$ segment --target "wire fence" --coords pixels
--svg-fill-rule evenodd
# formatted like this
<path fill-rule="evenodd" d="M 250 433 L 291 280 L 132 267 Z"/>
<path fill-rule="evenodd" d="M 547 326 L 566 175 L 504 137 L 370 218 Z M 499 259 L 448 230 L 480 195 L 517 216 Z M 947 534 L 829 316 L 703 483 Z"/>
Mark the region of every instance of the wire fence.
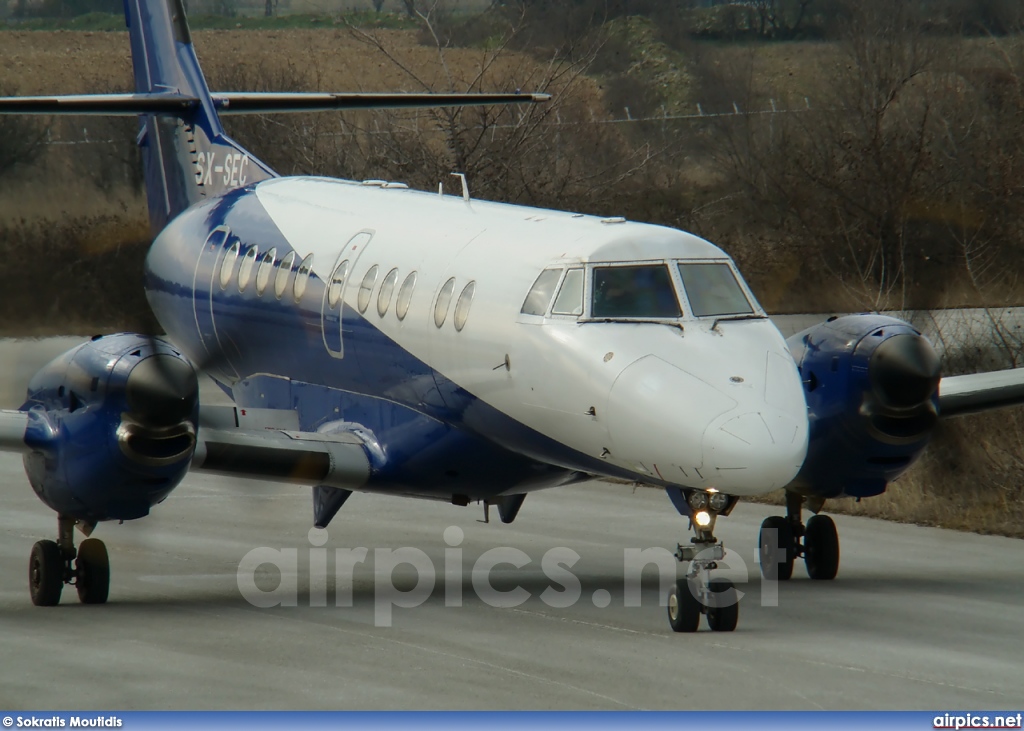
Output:
<path fill-rule="evenodd" d="M 670 113 L 663 106 L 662 113 L 638 117 L 633 115 L 628 107 L 623 108 L 624 116 L 604 119 L 597 117 L 591 109 L 591 119 L 582 121 L 563 121 L 557 111 L 554 120 L 546 123 L 555 127 L 577 127 L 581 125 L 621 125 L 682 122 L 698 122 L 724 118 L 806 113 L 814 110 L 808 97 L 804 97 L 803 106 L 780 108 L 774 99 L 770 99 L 767 109 L 745 110 L 735 101 L 724 111 L 706 111 L 703 103 L 697 103 L 695 111 Z M 83 127 L 79 138 L 65 138 L 48 129 L 45 144 L 49 146 L 67 146 L 122 143 L 130 141 L 129 138 L 115 139 L 104 137 L 91 137 L 87 127 Z M 380 129 L 379 124 L 373 129 L 347 129 L 322 135 L 329 137 L 350 137 L 358 135 L 390 135 L 392 130 Z M 493 132 L 518 128 L 518 124 L 493 124 L 486 127 Z M 408 131 L 424 131 L 409 129 Z"/>

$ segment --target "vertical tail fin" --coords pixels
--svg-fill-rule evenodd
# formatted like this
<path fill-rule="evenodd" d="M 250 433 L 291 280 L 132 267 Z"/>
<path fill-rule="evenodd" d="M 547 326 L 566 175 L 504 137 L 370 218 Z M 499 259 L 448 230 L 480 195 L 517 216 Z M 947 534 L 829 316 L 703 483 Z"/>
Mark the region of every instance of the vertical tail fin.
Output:
<path fill-rule="evenodd" d="M 207 197 L 218 195 L 229 190 L 276 176 L 272 170 L 226 136 L 193 48 L 182 0 L 125 0 L 126 21 L 129 29 L 136 94 L 182 96 L 198 102 L 178 115 L 141 114 L 138 143 L 142 151 L 151 228 L 154 235 L 181 211 Z"/>

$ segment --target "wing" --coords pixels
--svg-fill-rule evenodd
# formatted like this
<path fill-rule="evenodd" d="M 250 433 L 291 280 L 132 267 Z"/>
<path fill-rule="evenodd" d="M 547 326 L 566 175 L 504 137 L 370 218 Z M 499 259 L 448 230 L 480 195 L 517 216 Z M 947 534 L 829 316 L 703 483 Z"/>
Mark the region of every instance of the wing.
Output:
<path fill-rule="evenodd" d="M 941 380 L 939 390 L 939 410 L 941 417 L 948 418 L 981 412 L 987 410 L 1024 404 L 1024 368 L 1020 368 L 984 373 L 947 377 Z"/>
<path fill-rule="evenodd" d="M 26 434 L 29 424 L 29 413 L 16 410 L 0 410 L 0 451 L 9 452 L 24 452 L 30 449 L 26 442 Z"/>
<path fill-rule="evenodd" d="M 307 485 L 320 485 L 353 490 L 365 485 L 370 475 L 370 464 L 364 442 L 355 433 L 343 431 L 326 434 L 299 431 L 297 413 L 293 411 L 258 409 L 242 409 L 232 406 L 210 406 L 201 408 L 200 423 L 190 469 L 247 478 Z M 37 449 L 52 427 L 36 413 L 14 410 L 0 410 L 0 452 L 27 452 Z"/>

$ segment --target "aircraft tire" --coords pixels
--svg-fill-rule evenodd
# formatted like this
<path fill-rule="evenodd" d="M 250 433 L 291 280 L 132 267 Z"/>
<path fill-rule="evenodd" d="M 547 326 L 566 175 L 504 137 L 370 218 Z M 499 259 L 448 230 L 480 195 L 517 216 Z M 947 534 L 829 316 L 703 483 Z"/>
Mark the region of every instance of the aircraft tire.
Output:
<path fill-rule="evenodd" d="M 76 562 L 76 586 L 80 602 L 84 604 L 101 604 L 106 603 L 108 597 L 110 576 L 109 557 L 104 543 L 100 540 L 91 538 L 83 541 L 79 547 Z"/>
<path fill-rule="evenodd" d="M 807 572 L 812 580 L 831 580 L 835 578 L 838 572 L 840 553 L 838 534 L 834 521 L 827 515 L 815 515 L 807 523 L 804 539 L 804 558 Z"/>
<path fill-rule="evenodd" d="M 51 540 L 41 540 L 34 544 L 30 555 L 29 578 L 30 595 L 34 606 L 55 606 L 59 604 L 64 583 L 65 563 L 58 544 Z"/>
<path fill-rule="evenodd" d="M 709 590 L 712 596 L 712 605 L 707 608 L 707 617 L 709 626 L 712 631 L 723 632 L 729 632 L 734 631 L 738 623 L 739 600 L 736 589 L 731 581 L 727 579 L 714 579 L 709 582 Z"/>
<path fill-rule="evenodd" d="M 784 581 L 790 579 L 792 575 L 795 556 L 794 538 L 792 528 L 788 520 L 781 516 L 770 516 L 762 522 L 759 538 L 759 558 L 761 573 L 765 579 Z M 771 531 L 775 532 L 776 542 L 770 541 Z"/>
<path fill-rule="evenodd" d="M 670 589 L 668 596 L 668 615 L 670 626 L 674 632 L 681 632 L 692 633 L 698 630 L 702 609 L 701 605 L 687 580 L 677 581 Z"/>

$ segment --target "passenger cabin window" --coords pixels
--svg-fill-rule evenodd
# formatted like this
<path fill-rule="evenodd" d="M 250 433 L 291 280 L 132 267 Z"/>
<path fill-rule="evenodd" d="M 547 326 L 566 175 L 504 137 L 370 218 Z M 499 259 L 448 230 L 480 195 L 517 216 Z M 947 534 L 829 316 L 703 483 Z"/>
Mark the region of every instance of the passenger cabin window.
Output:
<path fill-rule="evenodd" d="M 404 320 L 408 312 L 411 303 L 411 299 L 416 282 L 417 276 L 416 272 L 412 272 L 405 279 L 399 291 L 396 303 L 396 315 L 400 321 Z"/>
<path fill-rule="evenodd" d="M 262 296 L 269 282 L 273 269 L 276 258 L 276 248 L 272 248 L 264 254 L 260 262 L 256 277 L 256 289 L 257 295 Z"/>
<path fill-rule="evenodd" d="M 521 313 L 531 315 L 545 315 L 557 284 L 562 272 L 560 268 L 544 269 L 535 281 L 522 306 Z"/>
<path fill-rule="evenodd" d="M 450 278 L 443 286 L 438 295 L 434 310 L 434 321 L 437 328 L 441 328 L 446 318 L 454 289 L 455 283 L 455 278 Z"/>
<path fill-rule="evenodd" d="M 239 267 L 238 280 L 238 287 L 240 292 L 244 292 L 251 280 L 253 271 L 255 267 L 258 255 L 258 246 L 251 246 L 246 252 Z"/>
<path fill-rule="evenodd" d="M 680 275 L 694 316 L 701 317 L 752 314 L 754 310 L 739 284 L 730 266 L 725 263 L 683 263 L 678 264 Z"/>
<path fill-rule="evenodd" d="M 455 310 L 453 323 L 456 331 L 461 332 L 466 324 L 475 292 L 475 281 L 471 281 L 464 288 L 457 302 Z"/>
<path fill-rule="evenodd" d="M 275 280 L 275 296 L 280 300 L 287 288 L 288 283 L 294 264 L 297 254 L 292 250 L 279 262 L 277 274 Z"/>
<path fill-rule="evenodd" d="M 376 280 L 379 269 L 377 265 L 373 265 L 366 273 L 360 284 L 357 297 L 357 306 L 360 313 L 365 313 L 369 303 Z"/>
<path fill-rule="evenodd" d="M 312 271 L 313 255 L 312 253 L 304 258 L 300 264 L 293 285 L 293 293 L 296 303 L 300 300 L 305 291 Z"/>
<path fill-rule="evenodd" d="M 240 248 L 240 241 L 236 238 L 231 244 L 224 256 L 221 266 L 219 276 L 220 285 L 222 289 L 226 289 L 230 281 L 236 260 L 238 256 Z"/>
<path fill-rule="evenodd" d="M 398 276 L 398 268 L 393 268 L 386 276 L 383 281 L 378 295 L 377 306 L 377 310 L 380 317 L 384 317 L 390 304 L 394 291 Z"/>
<path fill-rule="evenodd" d="M 593 318 L 679 318 L 681 312 L 668 267 L 664 264 L 600 267 L 593 270 L 593 291 L 592 314 Z"/>
<path fill-rule="evenodd" d="M 553 305 L 552 314 L 559 315 L 580 316 L 583 312 L 584 288 L 584 270 L 580 268 L 571 268 L 566 273 L 561 287 Z"/>
<path fill-rule="evenodd" d="M 328 291 L 328 304 L 331 309 L 336 308 L 340 301 L 350 262 L 346 259 L 337 266 L 332 276 Z"/>

